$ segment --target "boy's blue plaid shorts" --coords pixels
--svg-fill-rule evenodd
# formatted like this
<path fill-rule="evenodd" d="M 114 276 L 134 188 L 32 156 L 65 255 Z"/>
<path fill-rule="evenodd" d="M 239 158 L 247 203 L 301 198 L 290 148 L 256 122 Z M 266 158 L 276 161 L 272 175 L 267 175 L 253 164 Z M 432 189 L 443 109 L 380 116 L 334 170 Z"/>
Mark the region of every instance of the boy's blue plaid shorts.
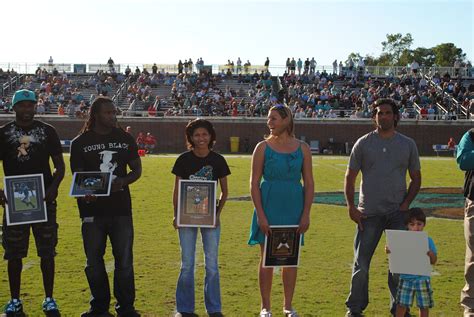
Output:
<path fill-rule="evenodd" d="M 398 287 L 396 299 L 396 303 L 401 306 L 407 307 L 411 307 L 414 300 L 415 294 L 417 301 L 417 306 L 420 308 L 432 308 L 434 304 L 432 293 L 433 293 L 431 286 L 430 280 L 408 280 L 400 279 Z"/>

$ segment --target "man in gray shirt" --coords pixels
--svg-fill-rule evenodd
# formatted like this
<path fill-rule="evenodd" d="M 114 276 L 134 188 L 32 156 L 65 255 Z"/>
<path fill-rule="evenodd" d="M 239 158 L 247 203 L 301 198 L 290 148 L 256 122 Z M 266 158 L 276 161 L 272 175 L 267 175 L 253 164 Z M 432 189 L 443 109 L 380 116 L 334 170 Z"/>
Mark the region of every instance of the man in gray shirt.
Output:
<path fill-rule="evenodd" d="M 418 152 L 415 142 L 411 139 L 397 132 L 396 127 L 399 120 L 399 112 L 398 107 L 392 99 L 384 98 L 377 100 L 373 106 L 372 117 L 376 125 L 376 129 L 358 139 L 352 151 L 345 177 L 345 196 L 350 218 L 357 224 L 357 229 L 354 244 L 354 261 L 350 292 L 346 302 L 348 310 L 346 316 L 360 316 L 369 303 L 368 286 L 370 262 L 379 241 L 385 229 L 405 229 L 404 215 L 420 189 L 421 181 L 420 165 Z M 389 274 L 388 283 L 391 295 L 391 314 L 395 314 L 395 300 L 398 278 Z M 355 182 L 359 171 L 363 172 L 360 186 L 359 203 L 357 208 L 354 203 Z M 411 179 L 407 191 L 406 178 L 407 170 Z"/>

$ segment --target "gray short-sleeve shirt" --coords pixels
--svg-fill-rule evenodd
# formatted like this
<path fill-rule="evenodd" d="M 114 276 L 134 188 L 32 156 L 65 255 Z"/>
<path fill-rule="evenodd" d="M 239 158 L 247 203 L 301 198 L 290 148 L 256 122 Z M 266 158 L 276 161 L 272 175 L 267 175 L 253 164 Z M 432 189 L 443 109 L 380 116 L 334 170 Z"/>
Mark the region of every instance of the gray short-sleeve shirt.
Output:
<path fill-rule="evenodd" d="M 420 170 L 420 164 L 418 152 L 415 142 L 410 138 L 398 132 L 392 137 L 388 139 L 384 139 L 380 137 L 377 131 L 373 131 L 358 139 L 353 148 L 349 160 L 349 169 L 362 172 L 362 180 L 360 185 L 359 200 L 359 208 L 364 214 L 371 215 L 383 215 L 397 210 L 403 201 L 407 192 L 407 185 L 406 179 L 407 171 L 415 171 Z"/>

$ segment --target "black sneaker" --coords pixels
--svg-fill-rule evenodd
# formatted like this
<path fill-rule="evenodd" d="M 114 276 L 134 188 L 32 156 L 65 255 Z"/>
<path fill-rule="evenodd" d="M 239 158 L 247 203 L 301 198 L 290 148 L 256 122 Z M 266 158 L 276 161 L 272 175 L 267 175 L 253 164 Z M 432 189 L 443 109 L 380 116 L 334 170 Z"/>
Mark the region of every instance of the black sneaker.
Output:
<path fill-rule="evenodd" d="M 90 309 L 89 310 L 81 314 L 80 317 L 114 317 L 114 315 L 107 311 L 103 312 L 100 312 Z"/>
<path fill-rule="evenodd" d="M 224 315 L 220 312 L 213 312 L 215 313 L 211 313 L 210 312 L 209 317 L 224 317 Z"/>
<path fill-rule="evenodd" d="M 117 317 L 140 317 L 141 315 L 135 310 L 122 314 L 118 314 Z"/>
<path fill-rule="evenodd" d="M 363 317 L 363 314 L 359 312 L 355 312 L 347 311 L 345 317 Z"/>

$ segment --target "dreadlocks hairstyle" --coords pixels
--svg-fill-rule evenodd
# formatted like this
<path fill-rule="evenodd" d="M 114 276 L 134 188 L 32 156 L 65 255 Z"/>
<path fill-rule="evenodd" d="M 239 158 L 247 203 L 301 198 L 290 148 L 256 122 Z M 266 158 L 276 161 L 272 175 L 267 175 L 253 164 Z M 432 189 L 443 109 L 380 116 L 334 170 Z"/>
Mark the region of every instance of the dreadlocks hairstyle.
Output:
<path fill-rule="evenodd" d="M 99 112 L 102 106 L 102 105 L 110 103 L 114 104 L 111 98 L 102 96 L 98 96 L 93 101 L 89 110 L 89 115 L 87 120 L 82 128 L 80 132 L 81 134 L 93 129 L 95 126 L 96 116 Z"/>
<path fill-rule="evenodd" d="M 375 101 L 372 105 L 372 118 L 374 119 L 376 115 L 378 110 L 377 108 L 382 105 L 388 105 L 392 107 L 392 111 L 394 115 L 394 127 L 397 127 L 398 121 L 400 120 L 399 109 L 398 105 L 397 105 L 393 99 L 389 98 L 380 98 Z"/>
<path fill-rule="evenodd" d="M 207 130 L 211 137 L 208 147 L 212 149 L 215 143 L 216 139 L 216 133 L 213 126 L 210 121 L 203 119 L 198 118 L 193 120 L 188 123 L 185 129 L 185 133 L 187 144 L 188 149 L 193 149 L 195 145 L 194 144 L 192 140 L 192 136 L 193 136 L 195 130 L 199 128 L 203 128 Z"/>

